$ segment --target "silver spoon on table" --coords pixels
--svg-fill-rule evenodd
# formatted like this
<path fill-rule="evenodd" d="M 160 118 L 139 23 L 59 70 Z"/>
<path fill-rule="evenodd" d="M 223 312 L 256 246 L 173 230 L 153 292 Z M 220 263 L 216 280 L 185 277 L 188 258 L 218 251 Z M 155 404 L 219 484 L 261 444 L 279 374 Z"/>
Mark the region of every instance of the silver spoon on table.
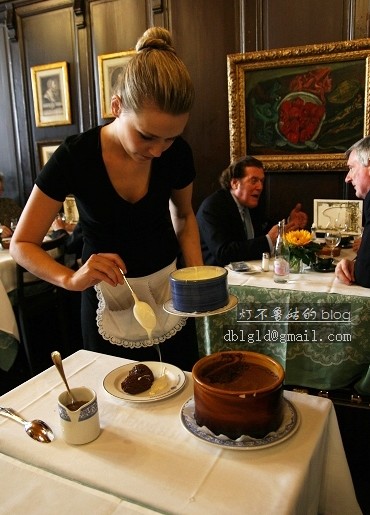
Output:
<path fill-rule="evenodd" d="M 54 435 L 52 430 L 44 421 L 38 420 L 27 421 L 11 408 L 0 407 L 0 414 L 22 424 L 24 427 L 27 434 L 32 438 L 37 441 L 44 443 L 49 443 L 54 440 Z"/>
<path fill-rule="evenodd" d="M 54 350 L 51 354 L 51 356 L 52 360 L 58 371 L 65 385 L 72 402 L 73 405 L 76 401 L 73 396 L 70 389 L 65 375 L 61 356 L 59 352 Z"/>

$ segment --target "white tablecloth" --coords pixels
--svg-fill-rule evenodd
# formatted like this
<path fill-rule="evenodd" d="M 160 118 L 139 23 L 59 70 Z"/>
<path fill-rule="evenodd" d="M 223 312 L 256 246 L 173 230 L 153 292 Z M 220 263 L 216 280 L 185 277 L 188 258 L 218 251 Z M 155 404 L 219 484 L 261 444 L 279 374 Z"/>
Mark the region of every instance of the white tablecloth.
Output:
<path fill-rule="evenodd" d="M 0 333 L 0 369 L 8 370 L 14 361 L 18 350 L 19 334 L 17 324 L 12 306 L 8 296 L 8 293 L 16 288 L 16 265 L 8 250 L 5 250 L 0 247 Z"/>
<path fill-rule="evenodd" d="M 336 278 L 334 272 L 330 273 L 322 273 L 313 271 L 306 267 L 304 273 L 297 274 L 291 273 L 287 283 L 275 283 L 273 280 L 273 258 L 270 258 L 269 272 L 261 272 L 261 261 L 251 261 L 247 263 L 251 265 L 252 270 L 258 270 L 258 273 L 252 273 L 254 274 L 234 272 L 228 266 L 228 285 L 245 285 L 259 287 L 284 289 L 289 290 L 306 291 L 341 294 L 368 297 L 370 296 L 370 289 L 355 285 L 345 285 Z M 343 258 L 353 259 L 355 255 L 351 249 L 342 249 L 340 259 Z"/>
<path fill-rule="evenodd" d="M 119 515 L 146 515 L 156 513 L 151 510 L 131 503 L 109 494 L 83 485 L 51 473 L 2 454 L 0 454 L 0 480 L 2 485 L 10 485 L 6 491 L 2 487 L 0 511 L 0 515 L 25 515 L 25 513 L 41 515 L 49 515 L 53 512 L 57 515 L 71 514 L 88 515 L 106 515 L 110 514 Z"/>
<path fill-rule="evenodd" d="M 8 249 L 2 249 L 0 245 L 0 279 L 3 285 L 6 292 L 8 293 L 16 289 L 16 264 L 14 260 L 11 256 Z"/>
<path fill-rule="evenodd" d="M 0 245 L 0 336 L 0 369 L 7 371 L 12 365 L 15 359 L 18 350 L 19 332 L 15 316 L 8 294 L 16 289 L 17 285 L 16 268 L 16 263 L 10 254 L 8 249 L 3 249 Z M 49 253 L 54 257 L 57 251 L 53 250 Z M 29 280 L 35 276 L 28 274 Z"/>
<path fill-rule="evenodd" d="M 44 477 L 42 491 L 58 492 L 60 488 L 68 488 L 72 492 L 81 485 L 94 490 L 88 498 L 102 492 L 115 497 L 106 499 L 113 509 L 117 499 L 162 513 L 191 514 L 224 514 L 239 513 L 273 515 L 360 514 L 342 444 L 334 408 L 328 399 L 285 391 L 285 396 L 295 404 L 301 419 L 297 432 L 288 439 L 272 447 L 249 451 L 231 450 L 212 445 L 199 440 L 182 427 L 180 420 L 181 406 L 193 395 L 192 382 L 190 373 L 185 388 L 173 396 L 158 402 L 142 403 L 129 403 L 111 396 L 103 389 L 102 382 L 105 374 L 128 361 L 118 358 L 85 351 L 80 351 L 64 360 L 66 373 L 71 387 L 83 385 L 94 388 L 97 392 L 102 432 L 97 440 L 84 446 L 68 446 L 61 438 L 57 409 L 57 396 L 64 388 L 56 370 L 51 368 L 0 398 L 0 405 L 16 408 L 26 419 L 41 418 L 53 428 L 56 438 L 50 445 L 32 441 L 14 421 L 0 417 L 0 453 L 16 459 L 15 463 L 2 460 L 1 474 L 0 507 L 7 503 L 13 510 L 27 507 L 29 513 L 39 513 L 37 503 L 40 492 L 35 490 L 35 481 L 32 471 L 27 472 L 27 464 L 52 474 L 52 478 Z M 75 513 L 92 513 L 85 505 L 85 496 L 78 493 L 73 497 Z M 65 511 L 62 505 L 54 511 L 60 515 L 71 511 L 67 498 Z M 74 483 L 66 485 L 59 478 L 66 478 Z M 21 473 L 18 479 L 12 471 L 19 468 Z"/>

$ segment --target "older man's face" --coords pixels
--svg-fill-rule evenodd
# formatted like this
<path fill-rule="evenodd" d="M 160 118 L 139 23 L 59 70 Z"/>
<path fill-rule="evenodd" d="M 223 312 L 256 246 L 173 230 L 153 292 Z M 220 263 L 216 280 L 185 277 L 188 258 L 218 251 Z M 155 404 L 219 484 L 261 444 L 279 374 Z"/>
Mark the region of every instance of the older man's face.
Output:
<path fill-rule="evenodd" d="M 265 177 L 263 169 L 251 166 L 245 168 L 245 175 L 239 179 L 232 179 L 231 184 L 231 191 L 241 205 L 250 208 L 254 208 L 258 205 L 261 194 L 263 190 Z"/>
<path fill-rule="evenodd" d="M 352 183 L 357 197 L 363 199 L 365 198 L 367 194 L 370 190 L 370 168 L 369 163 L 366 167 L 359 161 L 356 150 L 353 150 L 350 154 L 347 163 L 349 170 L 345 179 L 345 182 Z"/>

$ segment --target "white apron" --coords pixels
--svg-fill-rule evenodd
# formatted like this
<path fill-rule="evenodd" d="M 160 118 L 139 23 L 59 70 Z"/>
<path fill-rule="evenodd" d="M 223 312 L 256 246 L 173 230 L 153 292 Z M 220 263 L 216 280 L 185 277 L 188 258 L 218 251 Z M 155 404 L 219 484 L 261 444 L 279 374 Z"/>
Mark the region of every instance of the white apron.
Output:
<path fill-rule="evenodd" d="M 131 348 L 149 347 L 169 339 L 185 325 L 187 318 L 168 314 L 163 308 L 163 304 L 171 298 L 169 276 L 172 271 L 176 270 L 176 260 L 170 265 L 150 275 L 138 278 L 130 278 L 129 282 L 138 299 L 148 303 L 154 311 L 157 321 L 150 340 L 145 330 L 137 321 L 133 314 L 134 300 L 128 287 L 125 283 L 114 287 L 102 282 L 95 286 L 98 300 L 97 319 L 98 331 L 104 339 L 108 340 L 113 344 Z"/>

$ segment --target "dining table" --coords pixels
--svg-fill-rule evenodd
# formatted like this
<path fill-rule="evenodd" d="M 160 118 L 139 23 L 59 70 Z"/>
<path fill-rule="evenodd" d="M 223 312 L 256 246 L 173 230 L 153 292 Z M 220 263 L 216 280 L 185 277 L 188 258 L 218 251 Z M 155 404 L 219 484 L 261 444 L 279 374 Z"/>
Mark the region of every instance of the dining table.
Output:
<path fill-rule="evenodd" d="M 167 363 L 147 362 L 148 367 L 157 366 L 155 375 L 168 372 L 168 385 L 152 397 L 143 393 L 138 396 L 123 393 L 121 382 L 136 363 L 125 359 L 84 350 L 80 350 L 62 360 L 70 388 L 84 386 L 94 389 L 97 395 L 101 432 L 97 439 L 85 445 L 69 445 L 63 440 L 58 411 L 58 397 L 65 387 L 56 369 L 51 367 L 0 397 L 0 405 L 13 408 L 27 420 L 42 419 L 52 428 L 55 438 L 51 443 L 41 443 L 29 438 L 20 424 L 0 416 L 0 513 L 58 513 L 101 514 L 142 513 L 227 515 L 236 513 L 276 515 L 361 514 L 345 454 L 334 407 L 330 399 L 284 390 L 284 401 L 293 408 L 296 415 L 289 432 L 271 433 L 268 437 L 243 444 L 210 436 L 205 428 L 196 427 L 189 421 L 193 415 L 193 375 Z"/>
<path fill-rule="evenodd" d="M 232 349 L 250 350 L 270 355 L 282 364 L 286 373 L 286 384 L 302 386 L 327 391 L 353 386 L 359 394 L 370 396 L 370 289 L 355 285 L 347 286 L 335 277 L 334 266 L 322 272 L 306 266 L 301 273 L 291 273 L 286 283 L 273 282 L 273 260 L 270 259 L 269 269 L 262 272 L 261 261 L 249 261 L 250 270 L 245 272 L 235 272 L 227 265 L 229 294 L 236 298 L 237 303 L 234 309 L 196 319 L 198 342 L 201 355 Z M 351 249 L 341 249 L 341 257 L 353 258 L 354 254 Z"/>
<path fill-rule="evenodd" d="M 16 294 L 17 282 L 16 262 L 10 254 L 9 249 L 5 248 L 0 244 L 0 341 L 0 369 L 6 371 L 10 369 L 14 362 L 18 352 L 20 337 L 14 308 L 17 303 L 17 298 Z M 47 252 L 55 258 L 60 250 L 54 249 Z M 33 280 L 34 276 L 30 273 L 26 273 L 26 280 Z M 46 236 L 43 241 L 48 241 L 50 237 Z"/>
<path fill-rule="evenodd" d="M 0 312 L 0 369 L 7 371 L 10 369 L 18 353 L 19 337 L 19 333 L 16 319 L 12 304 L 15 300 L 14 292 L 16 289 L 16 264 L 14 260 L 11 256 L 8 249 L 4 249 L 0 244 L 0 303 L 1 307 Z"/>

